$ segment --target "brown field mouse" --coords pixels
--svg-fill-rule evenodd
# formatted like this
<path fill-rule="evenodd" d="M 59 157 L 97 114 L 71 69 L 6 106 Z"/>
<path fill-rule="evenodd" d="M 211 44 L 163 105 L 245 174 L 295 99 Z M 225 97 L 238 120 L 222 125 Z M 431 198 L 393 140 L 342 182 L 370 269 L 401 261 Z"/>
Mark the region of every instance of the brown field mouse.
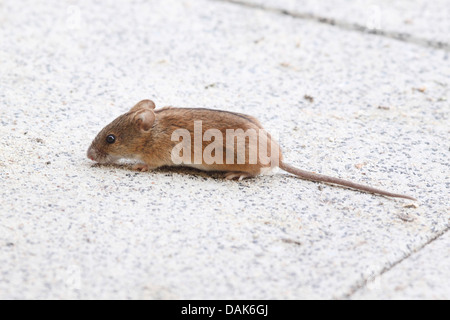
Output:
<path fill-rule="evenodd" d="M 157 110 L 153 101 L 149 100 L 143 100 L 137 104 L 128 112 L 118 117 L 99 132 L 87 151 L 88 158 L 101 164 L 113 163 L 121 159 L 133 159 L 139 161 L 132 169 L 144 171 L 164 166 L 187 166 L 206 171 L 224 171 L 226 179 L 241 179 L 255 176 L 269 172 L 272 168 L 277 167 L 302 179 L 339 185 L 370 193 L 393 197 L 415 200 L 414 198 L 404 195 L 389 192 L 337 178 L 305 171 L 284 163 L 280 147 L 264 129 L 257 119 L 248 115 L 225 111 L 200 108 L 181 108 L 165 107 Z"/>

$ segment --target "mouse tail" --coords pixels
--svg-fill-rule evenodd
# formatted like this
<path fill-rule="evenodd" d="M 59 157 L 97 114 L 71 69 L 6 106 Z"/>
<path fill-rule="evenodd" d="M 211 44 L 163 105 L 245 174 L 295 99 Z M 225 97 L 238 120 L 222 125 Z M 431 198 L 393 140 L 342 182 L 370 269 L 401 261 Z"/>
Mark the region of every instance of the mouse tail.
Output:
<path fill-rule="evenodd" d="M 416 200 L 415 198 L 408 196 L 389 192 L 368 186 L 337 178 L 311 172 L 305 171 L 280 161 L 279 167 L 283 170 L 287 172 L 297 176 L 302 179 L 317 182 L 321 182 L 339 185 L 370 193 L 378 194 L 390 197 L 402 198 L 412 200 Z"/>

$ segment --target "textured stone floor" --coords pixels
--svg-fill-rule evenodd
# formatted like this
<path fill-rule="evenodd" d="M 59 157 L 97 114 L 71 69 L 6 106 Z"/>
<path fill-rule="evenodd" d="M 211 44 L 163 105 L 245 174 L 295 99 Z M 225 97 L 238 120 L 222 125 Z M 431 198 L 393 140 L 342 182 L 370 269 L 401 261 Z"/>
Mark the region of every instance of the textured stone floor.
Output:
<path fill-rule="evenodd" d="M 339 2 L 330 9 L 331 1 L 244 1 L 237 3 L 199 0 L 78 2 L 66 1 L 7 1 L 0 3 L 0 299 L 96 299 L 281 299 L 450 298 L 449 114 L 450 80 L 448 1 L 393 1 L 371 6 L 362 1 Z M 286 160 L 302 168 L 417 197 L 417 202 L 382 197 L 301 180 L 282 172 L 243 181 L 224 181 L 218 176 L 180 168 L 137 173 L 128 166 L 98 166 L 86 158 L 86 150 L 99 129 L 146 97 L 155 101 L 157 106 L 200 107 L 248 113 L 258 118 L 269 131 L 277 135 Z M 383 33 L 373 34 L 357 28 L 374 26 Z M 399 38 L 394 33 L 406 33 L 412 36 Z M 377 11 L 390 20 L 380 19 Z"/>

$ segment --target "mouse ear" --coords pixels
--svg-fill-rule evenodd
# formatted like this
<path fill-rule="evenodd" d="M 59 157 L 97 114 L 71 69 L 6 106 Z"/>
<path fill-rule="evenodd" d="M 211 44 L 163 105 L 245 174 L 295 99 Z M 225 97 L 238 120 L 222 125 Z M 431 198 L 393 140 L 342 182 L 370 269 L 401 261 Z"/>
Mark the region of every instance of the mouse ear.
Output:
<path fill-rule="evenodd" d="M 151 100 L 142 100 L 133 107 L 130 111 L 137 111 L 141 109 L 153 110 L 156 107 L 154 102 Z"/>
<path fill-rule="evenodd" d="M 136 124 L 140 130 L 145 131 L 149 131 L 153 125 L 155 121 L 155 115 L 153 111 L 148 109 L 141 109 L 141 111 L 139 111 L 135 114 L 134 119 Z"/>

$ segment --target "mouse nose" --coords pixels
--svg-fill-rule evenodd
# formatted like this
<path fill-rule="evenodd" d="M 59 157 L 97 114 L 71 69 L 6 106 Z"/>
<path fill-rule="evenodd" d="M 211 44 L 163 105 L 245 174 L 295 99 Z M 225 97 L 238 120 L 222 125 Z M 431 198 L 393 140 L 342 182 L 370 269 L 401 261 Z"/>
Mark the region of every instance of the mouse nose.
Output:
<path fill-rule="evenodd" d="M 90 147 L 87 152 L 87 156 L 90 160 L 95 161 L 95 152 L 92 147 Z"/>

